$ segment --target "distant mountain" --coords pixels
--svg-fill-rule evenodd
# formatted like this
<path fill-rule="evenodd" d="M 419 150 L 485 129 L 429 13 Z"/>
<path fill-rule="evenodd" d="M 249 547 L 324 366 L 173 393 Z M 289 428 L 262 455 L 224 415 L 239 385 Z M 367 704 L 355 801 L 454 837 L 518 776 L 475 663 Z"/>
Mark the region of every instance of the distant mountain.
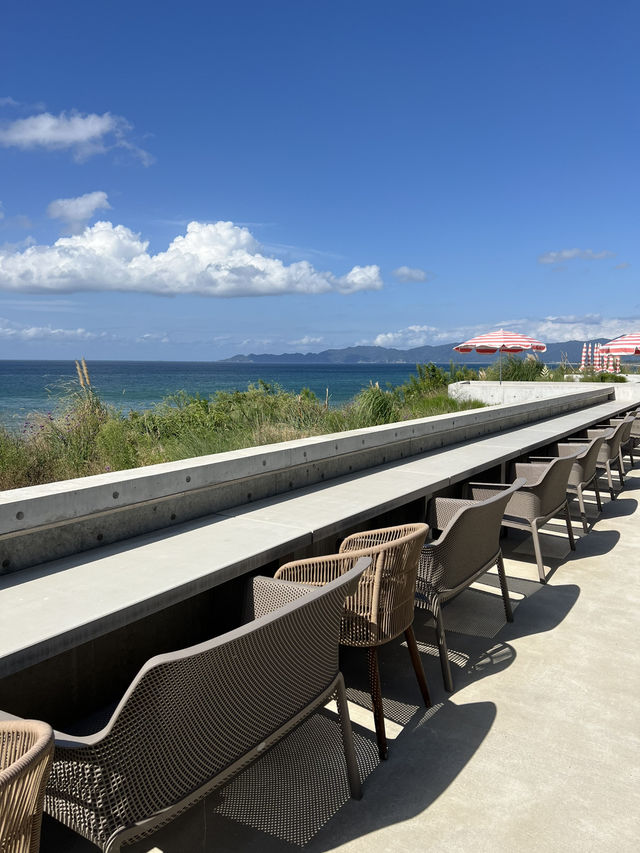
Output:
<path fill-rule="evenodd" d="M 452 359 L 455 363 L 468 364 L 491 361 L 494 356 L 474 353 L 461 354 L 454 351 L 455 342 L 446 345 L 417 347 L 406 350 L 373 346 L 358 346 L 327 350 L 317 353 L 296 353 L 236 355 L 222 361 L 226 362 L 266 364 L 345 364 L 368 363 L 447 363 Z M 572 340 L 566 342 L 547 344 L 547 351 L 539 356 L 546 362 L 560 362 L 565 356 L 571 363 L 580 363 L 583 342 Z M 603 344 L 608 339 L 602 338 L 596 341 Z"/>

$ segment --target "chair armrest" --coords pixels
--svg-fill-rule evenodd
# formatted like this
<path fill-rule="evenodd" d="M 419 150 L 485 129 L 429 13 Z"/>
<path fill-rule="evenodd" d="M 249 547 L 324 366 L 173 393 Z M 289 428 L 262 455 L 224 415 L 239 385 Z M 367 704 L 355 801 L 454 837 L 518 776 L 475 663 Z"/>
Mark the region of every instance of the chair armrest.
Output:
<path fill-rule="evenodd" d="M 546 462 L 552 461 L 556 457 L 550 456 L 529 456 L 529 463 Z"/>
<path fill-rule="evenodd" d="M 285 564 L 278 569 L 275 575 L 275 580 L 282 580 L 291 581 L 295 583 L 316 586 L 321 586 L 337 578 L 354 567 L 359 557 L 370 557 L 370 552 L 359 550 L 341 554 L 309 558 L 290 562 Z M 372 570 L 369 566 L 365 571 L 365 575 Z"/>
<path fill-rule="evenodd" d="M 313 588 L 309 585 L 263 576 L 256 576 L 251 580 L 246 593 L 243 622 L 253 621 L 311 592 Z"/>

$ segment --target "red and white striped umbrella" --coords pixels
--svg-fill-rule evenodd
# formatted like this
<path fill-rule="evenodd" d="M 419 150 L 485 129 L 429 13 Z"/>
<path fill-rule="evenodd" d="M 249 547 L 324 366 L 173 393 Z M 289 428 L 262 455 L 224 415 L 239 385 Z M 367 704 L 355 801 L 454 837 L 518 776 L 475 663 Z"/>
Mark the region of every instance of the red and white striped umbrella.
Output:
<path fill-rule="evenodd" d="M 518 353 L 530 349 L 537 351 L 544 352 L 547 348 L 545 344 L 528 336 L 516 333 L 501 330 L 475 337 L 455 347 L 453 349 L 464 354 L 474 350 L 479 353 L 490 353 L 501 352 Z"/>
<path fill-rule="evenodd" d="M 592 370 L 594 366 L 593 357 L 592 345 L 590 342 L 588 348 L 587 364 Z"/>
<path fill-rule="evenodd" d="M 621 361 L 620 356 L 616 356 L 615 359 L 615 372 L 616 374 L 620 374 L 621 370 Z"/>
<path fill-rule="evenodd" d="M 584 371 L 586 367 L 587 346 L 586 341 L 584 344 L 583 342 L 582 354 L 581 358 L 580 371 Z"/>
<path fill-rule="evenodd" d="M 543 352 L 547 349 L 546 344 L 525 335 L 506 331 L 501 330 L 475 337 L 453 348 L 456 352 L 467 353 L 474 350 L 479 353 L 491 354 L 500 352 L 500 384 L 502 380 L 501 352 L 518 353 L 530 349 Z"/>
<path fill-rule="evenodd" d="M 607 343 L 601 347 L 601 351 L 615 355 L 640 355 L 640 333 L 635 333 L 622 336 Z"/>
<path fill-rule="evenodd" d="M 600 344 L 596 343 L 594 346 L 593 367 L 595 372 L 598 373 L 602 372 L 602 354 L 600 350 Z"/>

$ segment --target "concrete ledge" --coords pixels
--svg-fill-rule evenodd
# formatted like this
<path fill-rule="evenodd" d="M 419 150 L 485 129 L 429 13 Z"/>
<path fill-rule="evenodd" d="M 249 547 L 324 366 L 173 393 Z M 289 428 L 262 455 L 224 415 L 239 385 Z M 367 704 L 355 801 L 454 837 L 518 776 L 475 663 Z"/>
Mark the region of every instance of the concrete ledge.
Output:
<path fill-rule="evenodd" d="M 184 522 L 222 510 L 280 494 L 457 443 L 605 402 L 614 394 L 612 386 L 599 384 L 595 387 L 563 388 L 555 397 L 486 408 L 293 441 L 21 489 L 0 492 L 0 575 Z M 484 383 L 473 383 L 470 397 Z"/>

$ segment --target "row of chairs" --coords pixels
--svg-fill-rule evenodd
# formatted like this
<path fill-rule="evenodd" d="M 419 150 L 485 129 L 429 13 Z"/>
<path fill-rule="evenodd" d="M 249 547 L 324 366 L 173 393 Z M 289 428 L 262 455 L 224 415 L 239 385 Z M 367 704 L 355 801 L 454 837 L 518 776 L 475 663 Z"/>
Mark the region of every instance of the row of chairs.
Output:
<path fill-rule="evenodd" d="M 493 566 L 497 567 L 506 619 L 513 620 L 500 542 L 501 527 L 512 527 L 532 532 L 540 581 L 546 581 L 537 530 L 556 514 L 564 511 L 571 548 L 575 548 L 567 499 L 577 495 L 584 531 L 588 530 L 583 494 L 586 488 L 594 488 L 599 508 L 598 473 L 606 473 L 612 498 L 616 498 L 610 468 L 617 467 L 621 488 L 624 480 L 624 454 L 634 463 L 633 450 L 640 441 L 640 418 L 634 413 L 547 448 L 544 455 L 514 464 L 512 484 L 470 483 L 463 499 L 436 497 L 430 503 L 426 522 L 352 534 L 341 543 L 338 554 L 288 562 L 279 569 L 274 579 L 254 579 L 251 618 L 268 622 L 266 630 L 273 630 L 273 614 L 285 602 L 294 602 L 314 586 L 332 594 L 333 607 L 342 610 L 339 643 L 366 649 L 375 726 L 380 758 L 388 757 L 377 649 L 403 633 L 423 700 L 428 708 L 431 700 L 412 626 L 416 605 L 434 616 L 443 680 L 447 691 L 453 691 L 443 616 L 444 605 Z M 230 679 L 237 694 L 240 671 L 246 679 L 250 660 L 260 674 L 265 666 L 254 661 L 258 654 L 281 654 L 263 639 L 251 646 L 251 631 L 240 628 L 223 643 L 216 640 L 149 661 L 135 679 L 106 728 L 94 736 L 56 743 L 56 788 L 49 787 L 48 809 L 106 850 L 116 850 L 129 830 L 123 802 L 115 824 L 104 805 L 114 792 L 93 790 L 115 770 L 99 766 L 105 743 L 116 731 L 120 743 L 137 718 L 148 730 L 126 735 L 131 740 L 142 739 L 142 751 L 155 749 L 148 733 L 150 707 L 162 691 L 187 693 L 183 680 L 192 665 L 200 678 L 219 658 L 226 670 L 244 654 L 244 666 Z M 0 849 L 17 853 L 38 850 L 43 796 L 53 757 L 53 733 L 49 725 L 33 721 L 0 722 Z M 351 794 L 360 796 L 342 677 L 329 666 L 325 691 L 338 697 Z M 286 630 L 277 629 L 275 638 L 286 636 L 286 647 L 313 649 L 319 622 L 303 622 L 300 608 L 287 614 Z M 151 778 L 130 783 L 135 807 L 140 811 L 141 786 L 159 787 L 160 772 L 156 766 Z M 80 803 L 83 789 L 97 809 L 91 826 L 74 824 L 76 811 L 86 823 L 94 805 Z M 241 758 L 256 757 L 271 741 L 264 741 Z M 281 662 L 273 671 L 291 681 L 292 675 Z M 196 696 L 201 710 L 215 701 L 213 695 L 203 704 L 200 686 Z M 168 770 L 169 788 L 178 786 L 173 767 Z M 291 659 L 304 668 L 302 652 L 295 650 Z M 71 778 L 76 772 L 92 774 L 92 781 Z M 118 770 L 120 798 L 127 788 Z M 69 776 L 69 800 L 61 791 Z M 316 706 L 317 690 L 314 686 L 311 708 Z M 317 601 L 322 614 L 329 604 Z M 333 655 L 326 641 L 328 660 Z M 250 677 L 246 689 L 254 687 Z"/>

